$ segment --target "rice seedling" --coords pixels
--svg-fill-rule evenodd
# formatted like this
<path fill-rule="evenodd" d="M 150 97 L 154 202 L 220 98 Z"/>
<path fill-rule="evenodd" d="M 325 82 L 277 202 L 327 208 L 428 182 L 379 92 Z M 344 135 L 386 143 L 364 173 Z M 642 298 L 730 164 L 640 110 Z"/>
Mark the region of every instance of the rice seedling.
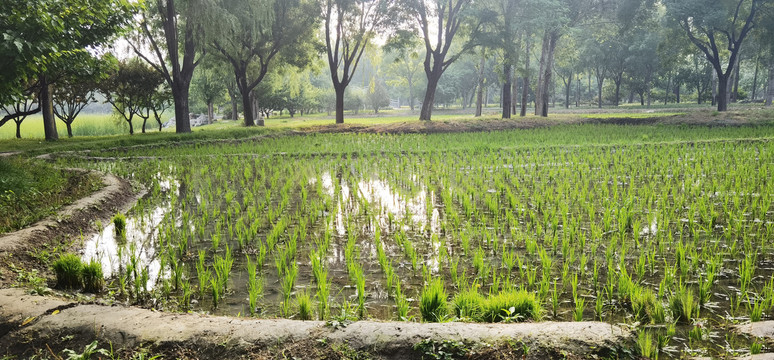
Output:
<path fill-rule="evenodd" d="M 542 316 L 543 309 L 535 295 L 522 290 L 506 290 L 489 296 L 483 304 L 481 319 L 486 322 L 498 322 L 502 320 L 505 315 L 511 317 L 517 316 L 522 320 L 539 320 Z"/>
<path fill-rule="evenodd" d="M 104 276 L 102 267 L 101 263 L 95 260 L 91 260 L 89 263 L 83 264 L 81 272 L 84 290 L 84 291 L 92 293 L 99 293 L 103 290 L 104 286 Z"/>
<path fill-rule="evenodd" d="M 296 300 L 298 307 L 298 318 L 301 320 L 311 320 L 313 316 L 313 310 L 311 298 L 309 294 L 305 291 L 301 291 L 296 294 Z"/>
<path fill-rule="evenodd" d="M 441 322 L 445 320 L 448 313 L 447 297 L 444 285 L 441 280 L 436 278 L 425 285 L 420 298 L 420 311 L 423 321 L 430 322 Z"/>
<path fill-rule="evenodd" d="M 637 344 L 640 355 L 645 358 L 650 359 L 658 359 L 659 351 L 658 343 L 654 341 L 652 334 L 648 331 L 642 330 L 638 332 Z"/>
<path fill-rule="evenodd" d="M 693 291 L 683 286 L 680 286 L 671 297 L 670 302 L 670 309 L 675 321 L 682 323 L 689 323 L 697 311 L 694 295 Z"/>
<path fill-rule="evenodd" d="M 80 258 L 76 254 L 67 253 L 60 256 L 52 265 L 52 267 L 56 275 L 57 285 L 62 288 L 73 289 L 81 288 L 82 282 L 81 274 L 83 269 L 83 265 Z"/>
<path fill-rule="evenodd" d="M 115 234 L 119 239 L 126 240 L 126 229 L 127 221 L 125 215 L 121 213 L 117 213 L 119 214 L 114 215 L 112 219 L 113 225 L 114 223 Z"/>

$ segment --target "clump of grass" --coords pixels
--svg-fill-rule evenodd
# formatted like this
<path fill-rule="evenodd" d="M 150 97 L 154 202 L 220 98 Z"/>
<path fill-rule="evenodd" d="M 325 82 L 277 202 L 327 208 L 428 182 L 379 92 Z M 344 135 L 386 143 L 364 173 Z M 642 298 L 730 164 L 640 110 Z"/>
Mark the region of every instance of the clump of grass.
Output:
<path fill-rule="evenodd" d="M 483 304 L 485 300 L 483 296 L 478 291 L 475 286 L 471 286 L 471 287 L 457 294 L 452 300 L 455 314 L 459 319 L 477 319 L 481 317 Z"/>
<path fill-rule="evenodd" d="M 697 309 L 693 291 L 681 285 L 670 300 L 670 307 L 675 321 L 683 323 L 689 323 Z"/>
<path fill-rule="evenodd" d="M 122 239 L 126 239 L 126 229 L 127 221 L 125 215 L 121 213 L 117 213 L 112 219 L 114 225 L 116 237 L 117 236 Z"/>
<path fill-rule="evenodd" d="M 483 303 L 481 320 L 488 322 L 499 322 L 505 317 L 513 318 L 517 317 L 521 320 L 538 320 L 541 318 L 543 309 L 539 301 L 535 295 L 523 290 L 507 290 L 491 296 Z"/>
<path fill-rule="evenodd" d="M 96 293 L 101 292 L 104 286 L 104 277 L 101 263 L 95 260 L 91 260 L 88 264 L 84 264 L 82 270 L 82 279 L 85 292 Z"/>
<path fill-rule="evenodd" d="M 61 255 L 59 259 L 54 262 L 52 266 L 57 278 L 57 284 L 59 287 L 71 289 L 76 289 L 81 287 L 81 274 L 83 270 L 83 264 L 80 258 L 74 254 L 69 253 Z"/>
<path fill-rule="evenodd" d="M 443 321 L 448 314 L 447 296 L 445 290 L 444 285 L 441 279 L 436 278 L 429 283 L 423 290 L 420 301 L 420 311 L 423 321 L 432 322 L 438 322 Z"/>
<path fill-rule="evenodd" d="M 310 295 L 305 291 L 301 291 L 296 294 L 296 300 L 298 307 L 298 314 L 300 320 L 311 320 L 313 315 L 312 311 L 312 303 Z"/>

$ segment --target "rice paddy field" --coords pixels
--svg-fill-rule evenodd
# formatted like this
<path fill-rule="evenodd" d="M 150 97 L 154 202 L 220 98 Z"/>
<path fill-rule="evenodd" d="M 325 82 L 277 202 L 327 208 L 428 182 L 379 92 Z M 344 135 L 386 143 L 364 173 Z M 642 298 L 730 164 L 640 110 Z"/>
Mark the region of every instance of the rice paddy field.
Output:
<path fill-rule="evenodd" d="M 90 152 L 96 158 L 62 157 L 59 165 L 101 169 L 142 184 L 149 191 L 129 213 L 118 215 L 95 236 L 83 238 L 83 261 L 98 261 L 108 282 L 107 299 L 174 311 L 191 311 L 225 315 L 327 320 L 337 322 L 368 318 L 399 321 L 467 321 L 492 322 L 597 320 L 636 328 L 638 353 L 646 357 L 734 356 L 765 351 L 761 340 L 734 334 L 732 325 L 771 318 L 774 301 L 774 184 L 772 174 L 774 125 L 734 127 L 563 125 L 549 128 L 485 133 L 416 135 L 326 134 L 275 137 L 237 144 L 199 144 L 146 148 L 119 148 Z"/>

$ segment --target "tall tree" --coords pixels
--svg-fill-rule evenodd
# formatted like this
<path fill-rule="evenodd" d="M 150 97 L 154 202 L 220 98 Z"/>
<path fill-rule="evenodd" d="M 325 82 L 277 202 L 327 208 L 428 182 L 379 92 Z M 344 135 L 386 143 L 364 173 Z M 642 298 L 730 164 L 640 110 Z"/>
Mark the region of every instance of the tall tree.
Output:
<path fill-rule="evenodd" d="M 126 62 L 121 62 L 115 72 L 110 77 L 100 82 L 100 91 L 105 97 L 107 102 L 111 104 L 118 114 L 128 123 L 130 136 L 134 134 L 133 120 L 135 116 L 143 118 L 143 133 L 145 128 L 145 123 L 150 116 L 152 97 L 164 80 L 156 71 L 137 59 L 133 59 Z"/>
<path fill-rule="evenodd" d="M 156 0 L 146 2 L 147 8 L 141 15 L 138 33 L 130 43 L 136 55 L 144 60 L 163 76 L 171 90 L 174 101 L 176 133 L 191 133 L 189 113 L 189 99 L 190 87 L 195 68 L 199 65 L 205 53 L 205 32 L 206 24 L 214 24 L 217 20 L 213 18 L 212 0 Z M 146 47 L 150 48 L 150 55 L 143 50 Z"/>
<path fill-rule="evenodd" d="M 387 15 L 390 2 L 383 0 L 323 0 L 322 4 L 326 49 L 331 78 L 336 96 L 336 124 L 344 123 L 344 100 L 346 89 L 350 83 L 359 64 L 363 54 L 378 30 L 388 23 Z"/>
<path fill-rule="evenodd" d="M 762 12 L 760 8 L 770 5 L 770 0 L 663 0 L 668 14 L 686 34 L 691 42 L 701 51 L 712 65 L 717 76 L 718 86 L 717 107 L 719 111 L 726 111 L 728 107 L 729 80 L 735 71 L 742 46 L 759 19 Z"/>
<path fill-rule="evenodd" d="M 5 0 L 0 3 L 0 11 L 3 15 L 0 25 L 0 31 L 3 35 L 3 41 L 0 41 L 0 66 L 3 70 L 0 75 L 0 104 L 6 104 L 16 96 L 21 95 L 29 90 L 28 83 L 37 82 L 36 87 L 39 91 L 39 109 L 43 114 L 45 136 L 46 140 L 54 140 L 58 139 L 52 105 L 52 92 L 51 85 L 61 73 L 53 71 L 68 68 L 72 63 L 92 54 L 86 49 L 97 47 L 109 43 L 115 34 L 126 25 L 134 8 L 130 2 L 122 0 Z M 11 118 L 0 121 L 0 127 Z"/>
<path fill-rule="evenodd" d="M 213 38 L 212 47 L 231 65 L 242 100 L 245 126 L 256 125 L 252 103 L 255 97 L 251 97 L 251 92 L 264 78 L 275 60 L 281 56 L 286 63 L 302 66 L 310 60 L 313 49 L 314 31 L 317 25 L 317 7 L 309 0 L 258 0 L 254 1 L 234 0 L 221 0 L 219 10 L 221 21 L 225 24 Z M 264 120 L 260 119 L 258 125 L 262 125 Z"/>
<path fill-rule="evenodd" d="M 403 84 L 407 87 L 410 110 L 413 112 L 415 108 L 415 89 L 417 72 L 422 68 L 422 62 L 419 54 L 421 45 L 416 38 L 405 32 L 397 32 L 403 35 L 393 36 L 383 49 L 386 53 L 394 56 L 393 62 L 387 66 L 387 71 L 401 79 L 397 81 L 388 81 L 387 84 Z"/>
<path fill-rule="evenodd" d="M 419 119 L 430 121 L 437 88 L 442 75 L 460 56 L 476 46 L 473 42 L 467 41 L 455 51 L 451 51 L 453 42 L 467 20 L 466 15 L 473 0 L 400 0 L 399 2 L 403 11 L 413 23 L 425 45 L 425 59 L 423 65 L 427 80 L 427 87 Z"/>

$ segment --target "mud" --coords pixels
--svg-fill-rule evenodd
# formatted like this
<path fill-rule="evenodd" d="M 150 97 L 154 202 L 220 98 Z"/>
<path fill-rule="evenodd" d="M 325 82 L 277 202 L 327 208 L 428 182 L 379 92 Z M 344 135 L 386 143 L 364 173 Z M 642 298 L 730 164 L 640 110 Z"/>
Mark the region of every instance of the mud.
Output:
<path fill-rule="evenodd" d="M 413 347 L 424 340 L 441 341 L 458 341 L 465 344 L 484 343 L 494 346 L 507 342 L 528 345 L 531 353 L 548 355 L 562 351 L 580 357 L 615 354 L 623 347 L 631 346 L 633 338 L 628 330 L 608 324 L 595 322 L 498 324 L 385 322 L 358 321 L 342 327 L 334 327 L 320 321 L 300 321 L 280 319 L 267 320 L 208 316 L 195 314 L 171 314 L 136 308 L 87 304 L 79 305 L 55 299 L 27 295 L 21 289 L 3 289 L 0 294 L 0 349 L 8 349 L 5 355 L 28 356 L 30 350 L 57 343 L 60 339 L 71 337 L 84 339 L 87 343 L 95 339 L 111 344 L 116 349 L 144 346 L 161 351 L 178 348 L 198 349 L 198 355 L 203 358 L 214 356 L 223 348 L 228 349 L 229 356 L 243 356 L 274 348 L 279 344 L 286 345 L 311 342 L 344 345 L 356 351 L 362 351 L 381 359 L 399 359 L 422 358 Z"/>

